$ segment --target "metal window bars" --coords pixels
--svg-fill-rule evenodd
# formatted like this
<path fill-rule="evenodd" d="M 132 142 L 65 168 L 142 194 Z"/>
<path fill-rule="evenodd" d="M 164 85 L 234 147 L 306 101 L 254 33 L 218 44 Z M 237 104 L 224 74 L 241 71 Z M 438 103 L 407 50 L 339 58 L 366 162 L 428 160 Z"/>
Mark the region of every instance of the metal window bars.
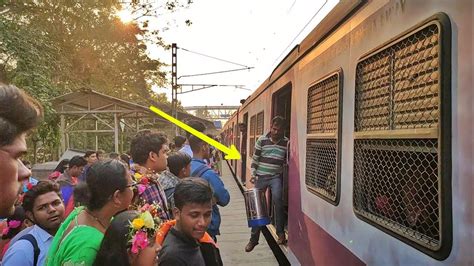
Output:
<path fill-rule="evenodd" d="M 339 169 L 338 165 L 340 152 L 338 150 L 339 144 L 338 129 L 340 121 L 340 114 L 342 98 L 340 80 L 341 72 L 338 71 L 323 78 L 308 89 L 307 118 L 306 168 L 305 171 L 305 182 L 309 191 L 335 205 L 338 203 L 339 188 Z"/>
<path fill-rule="evenodd" d="M 359 61 L 356 70 L 354 141 L 353 201 L 355 213 L 374 225 L 380 226 L 403 239 L 432 251 L 440 249 L 442 234 L 441 205 L 442 192 L 440 168 L 441 164 L 439 142 L 440 121 L 441 61 L 441 41 L 440 24 L 434 21 L 423 26 Z"/>

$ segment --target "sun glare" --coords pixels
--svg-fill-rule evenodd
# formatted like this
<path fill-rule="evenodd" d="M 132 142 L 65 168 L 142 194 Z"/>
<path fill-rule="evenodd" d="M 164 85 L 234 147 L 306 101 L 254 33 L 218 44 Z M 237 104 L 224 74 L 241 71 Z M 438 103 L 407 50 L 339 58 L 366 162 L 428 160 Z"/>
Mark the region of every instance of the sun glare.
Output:
<path fill-rule="evenodd" d="M 126 9 L 123 9 L 119 11 L 118 10 L 117 15 L 123 23 L 130 23 L 133 19 L 131 11 Z"/>

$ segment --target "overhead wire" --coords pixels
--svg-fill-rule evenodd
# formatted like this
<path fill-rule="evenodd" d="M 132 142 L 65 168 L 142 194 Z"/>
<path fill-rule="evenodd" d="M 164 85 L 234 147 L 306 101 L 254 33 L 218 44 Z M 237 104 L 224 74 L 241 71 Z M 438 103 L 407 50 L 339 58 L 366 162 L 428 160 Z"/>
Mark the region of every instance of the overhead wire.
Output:
<path fill-rule="evenodd" d="M 197 52 L 192 51 L 181 47 L 177 47 L 177 48 L 187 52 L 192 53 L 206 57 L 214 59 L 220 61 L 225 62 L 236 65 L 241 66 L 247 68 L 251 68 L 251 67 L 241 64 L 237 63 L 227 60 L 219 58 L 212 56 Z"/>
<path fill-rule="evenodd" d="M 280 55 L 276 58 L 272 65 L 274 65 L 293 43 L 306 28 L 313 20 L 319 13 L 327 3 L 328 1 L 329 0 L 325 0 L 324 4 L 321 6 L 311 18 L 299 32 L 288 45 L 286 48 L 284 48 Z"/>

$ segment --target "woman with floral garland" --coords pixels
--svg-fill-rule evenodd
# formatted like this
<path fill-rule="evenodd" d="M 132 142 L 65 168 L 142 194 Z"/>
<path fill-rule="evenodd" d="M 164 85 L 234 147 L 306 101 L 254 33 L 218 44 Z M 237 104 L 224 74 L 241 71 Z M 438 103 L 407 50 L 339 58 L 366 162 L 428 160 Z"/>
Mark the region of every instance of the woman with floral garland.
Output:
<path fill-rule="evenodd" d="M 132 266 L 137 265 L 144 266 L 151 265 L 157 265 L 158 261 L 157 254 L 162 247 L 154 242 L 155 233 L 161 222 L 159 219 L 154 219 L 149 209 L 153 208 L 151 204 L 141 208 L 142 212 L 132 211 L 126 211 L 121 213 L 116 216 L 107 230 L 95 260 L 94 265 L 99 265 Z"/>
<path fill-rule="evenodd" d="M 112 218 L 115 214 L 127 209 L 131 203 L 134 194 L 133 190 L 136 184 L 133 181 L 126 166 L 117 160 L 109 160 L 93 164 L 87 174 L 86 181 L 89 193 L 89 198 L 86 207 L 81 207 L 77 208 L 68 216 L 59 229 L 54 238 L 49 251 L 46 265 L 50 266 L 63 265 L 92 265 L 102 241 L 104 234 L 109 226 Z"/>

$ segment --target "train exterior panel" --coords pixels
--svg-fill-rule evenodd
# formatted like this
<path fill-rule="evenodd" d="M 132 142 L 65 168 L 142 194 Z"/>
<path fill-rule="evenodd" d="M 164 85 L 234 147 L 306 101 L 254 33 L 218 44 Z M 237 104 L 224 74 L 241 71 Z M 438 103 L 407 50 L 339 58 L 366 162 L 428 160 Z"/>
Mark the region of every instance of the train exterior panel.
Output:
<path fill-rule="evenodd" d="M 231 164 L 238 177 L 245 177 L 246 186 L 251 188 L 250 175 L 251 151 L 257 136 L 268 132 L 272 116 L 285 113 L 275 105 L 282 104 L 276 100 L 283 90 L 290 91 L 289 129 L 290 147 L 288 180 L 285 184 L 288 192 L 288 247 L 302 265 L 364 265 L 472 265 L 474 261 L 472 251 L 474 235 L 473 231 L 472 182 L 472 105 L 473 45 L 472 41 L 473 3 L 469 1 L 342 1 L 301 44 L 294 48 L 273 73 L 246 101 L 224 127 L 223 136 L 232 125 L 245 124 L 245 136 L 234 129 L 233 142 L 246 151 L 246 162 L 240 161 Z M 263 125 L 257 125 L 258 114 L 263 111 Z"/>

